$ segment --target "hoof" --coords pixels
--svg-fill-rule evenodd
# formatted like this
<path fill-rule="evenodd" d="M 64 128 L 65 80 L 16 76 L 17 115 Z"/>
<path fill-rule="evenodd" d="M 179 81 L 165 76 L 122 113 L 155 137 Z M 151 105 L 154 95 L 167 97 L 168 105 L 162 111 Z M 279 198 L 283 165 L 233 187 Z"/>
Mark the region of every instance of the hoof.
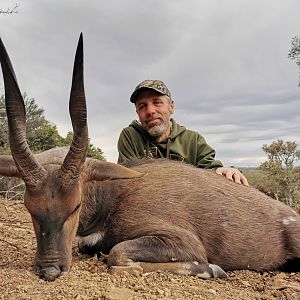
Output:
<path fill-rule="evenodd" d="M 55 267 L 48 267 L 50 268 L 45 268 L 40 270 L 39 275 L 39 277 L 46 281 L 50 281 L 50 282 L 55 280 L 61 273 L 60 269 Z"/>
<path fill-rule="evenodd" d="M 209 266 L 212 270 L 214 278 L 227 278 L 228 276 L 224 270 L 220 267 L 217 265 L 213 264 L 209 264 Z"/>

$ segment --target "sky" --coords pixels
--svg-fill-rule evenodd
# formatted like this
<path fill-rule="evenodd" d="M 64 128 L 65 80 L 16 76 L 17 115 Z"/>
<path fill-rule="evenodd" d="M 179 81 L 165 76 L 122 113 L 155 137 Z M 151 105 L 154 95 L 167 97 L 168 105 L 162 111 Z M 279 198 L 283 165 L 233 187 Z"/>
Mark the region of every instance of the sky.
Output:
<path fill-rule="evenodd" d="M 298 86 L 299 72 L 295 63 L 288 58 L 292 37 L 300 35 L 300 0 L 143 0 L 92 0 L 88 1 L 28 0 L 1 0 L 0 9 L 5 10 L 18 4 L 18 13 L 10 15 L 0 15 L 0 35 L 11 58 L 21 91 L 25 92 L 43 108 L 47 119 L 57 125 L 59 132 L 63 136 L 72 129 L 68 111 L 68 105 L 74 56 L 80 32 L 84 36 L 85 85 L 88 113 L 89 134 L 92 144 L 102 149 L 107 160 L 117 162 L 117 142 L 121 130 L 137 118 L 134 105 L 128 100 L 136 85 L 145 79 L 158 79 L 164 81 L 170 90 L 175 103 L 174 119 L 180 124 L 203 135 L 208 143 L 216 150 L 216 158 L 222 161 L 225 166 L 256 167 L 267 158 L 261 147 L 276 140 L 294 141 L 300 146 L 300 90 Z M 0 94 L 4 94 L 2 77 L 0 74 Z"/>

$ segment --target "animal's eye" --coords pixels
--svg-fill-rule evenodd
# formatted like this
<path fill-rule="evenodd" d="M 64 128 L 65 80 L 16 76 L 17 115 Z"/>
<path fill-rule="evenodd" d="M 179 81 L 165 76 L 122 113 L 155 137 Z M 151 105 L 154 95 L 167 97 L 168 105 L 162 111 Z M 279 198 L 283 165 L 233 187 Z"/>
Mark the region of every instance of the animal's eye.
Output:
<path fill-rule="evenodd" d="M 80 202 L 69 216 L 68 219 L 74 215 L 79 209 L 81 207 L 81 203 Z"/>
<path fill-rule="evenodd" d="M 72 214 L 76 213 L 81 206 L 81 203 L 79 203 L 76 207 L 72 213 Z"/>

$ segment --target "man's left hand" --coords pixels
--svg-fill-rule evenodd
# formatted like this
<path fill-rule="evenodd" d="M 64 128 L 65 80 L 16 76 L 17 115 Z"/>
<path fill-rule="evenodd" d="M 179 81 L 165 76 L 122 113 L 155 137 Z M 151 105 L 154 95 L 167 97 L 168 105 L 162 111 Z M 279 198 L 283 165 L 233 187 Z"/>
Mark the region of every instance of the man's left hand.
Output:
<path fill-rule="evenodd" d="M 242 184 L 246 186 L 249 186 L 247 179 L 238 169 L 234 168 L 222 167 L 220 167 L 216 169 L 216 173 L 224 176 L 228 179 L 238 184 Z"/>

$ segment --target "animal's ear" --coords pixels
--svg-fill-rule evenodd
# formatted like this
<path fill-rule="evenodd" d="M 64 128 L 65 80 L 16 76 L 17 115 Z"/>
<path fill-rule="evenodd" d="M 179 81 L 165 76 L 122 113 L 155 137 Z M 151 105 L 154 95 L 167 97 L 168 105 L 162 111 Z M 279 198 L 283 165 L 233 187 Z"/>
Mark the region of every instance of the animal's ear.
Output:
<path fill-rule="evenodd" d="M 126 179 L 137 178 L 143 176 L 143 174 L 139 172 L 130 169 L 123 166 L 108 162 L 91 159 L 86 162 L 87 169 L 86 167 L 86 181 L 96 180 L 98 181 L 111 180 L 122 179 Z"/>
<path fill-rule="evenodd" d="M 0 175 L 10 177 L 16 177 L 20 178 L 21 177 L 17 169 L 14 161 L 11 155 L 0 155 Z"/>

